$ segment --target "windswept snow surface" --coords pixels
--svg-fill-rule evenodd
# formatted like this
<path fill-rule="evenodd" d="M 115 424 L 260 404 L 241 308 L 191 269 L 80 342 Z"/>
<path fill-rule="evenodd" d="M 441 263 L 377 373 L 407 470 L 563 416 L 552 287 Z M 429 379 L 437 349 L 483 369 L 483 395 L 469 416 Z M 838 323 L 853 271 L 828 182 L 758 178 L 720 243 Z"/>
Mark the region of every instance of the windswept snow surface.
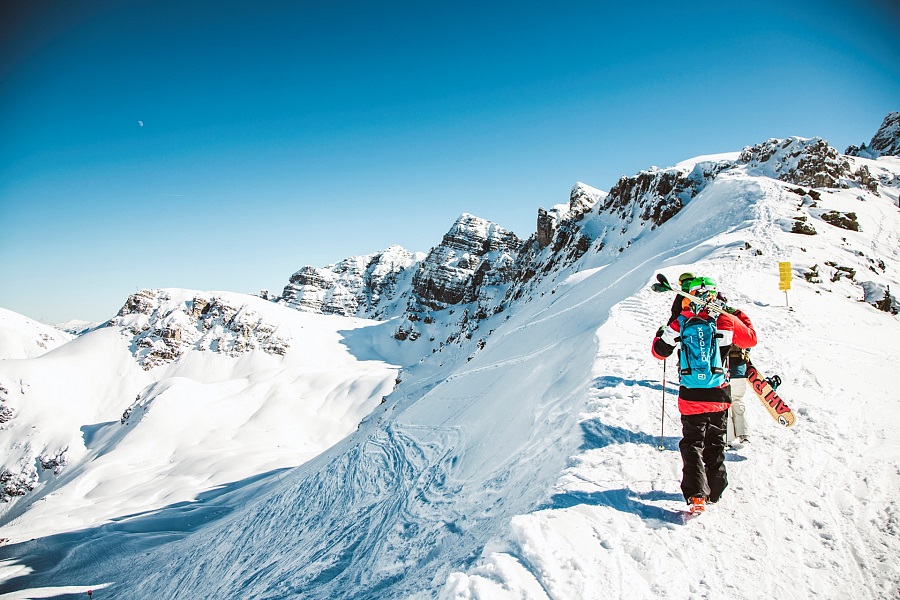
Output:
<path fill-rule="evenodd" d="M 300 467 L 232 484 L 199 499 L 84 530 L 12 545 L 0 550 L 8 576 L 0 590 L 109 584 L 109 593 L 133 598 L 443 598 L 447 599 L 698 598 L 895 598 L 900 591 L 898 490 L 900 486 L 900 408 L 892 374 L 898 362 L 899 318 L 862 302 L 868 288 L 898 290 L 900 234 L 896 190 L 877 196 L 857 189 L 825 191 L 815 207 L 778 181 L 733 170 L 716 178 L 675 217 L 651 233 L 634 221 L 630 248 L 589 251 L 575 266 L 546 281 L 533 297 L 482 323 L 494 331 L 482 351 L 448 346 L 403 371 L 401 385 L 350 436 Z M 662 363 L 649 356 L 650 339 L 667 314 L 673 297 L 648 291 L 658 271 L 673 278 L 686 269 L 716 278 L 733 304 L 747 310 L 761 338 L 752 356 L 764 373 L 778 373 L 784 382 L 778 390 L 799 416 L 793 429 L 782 428 L 748 395 L 752 442 L 728 453 L 730 485 L 721 502 L 696 519 L 685 519 L 680 489 L 679 425 L 671 360 L 665 385 Z M 861 232 L 836 229 L 819 218 L 830 209 L 857 213 Z M 792 261 L 795 278 L 787 298 L 778 288 L 778 261 Z M 810 237 L 789 233 L 794 217 L 803 212 L 820 233 Z M 821 278 L 807 283 L 814 264 Z M 854 269 L 853 281 L 839 267 Z"/>

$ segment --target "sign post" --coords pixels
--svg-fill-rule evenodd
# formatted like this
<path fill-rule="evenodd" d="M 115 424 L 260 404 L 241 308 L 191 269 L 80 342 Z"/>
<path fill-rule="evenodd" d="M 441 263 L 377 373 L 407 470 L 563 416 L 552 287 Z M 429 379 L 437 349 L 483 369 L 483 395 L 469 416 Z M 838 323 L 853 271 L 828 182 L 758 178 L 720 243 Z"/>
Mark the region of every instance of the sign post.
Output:
<path fill-rule="evenodd" d="M 790 262 L 779 262 L 779 272 L 780 276 L 779 289 L 785 291 L 786 304 L 787 308 L 791 311 L 788 298 L 788 291 L 791 287 L 792 273 Z"/>

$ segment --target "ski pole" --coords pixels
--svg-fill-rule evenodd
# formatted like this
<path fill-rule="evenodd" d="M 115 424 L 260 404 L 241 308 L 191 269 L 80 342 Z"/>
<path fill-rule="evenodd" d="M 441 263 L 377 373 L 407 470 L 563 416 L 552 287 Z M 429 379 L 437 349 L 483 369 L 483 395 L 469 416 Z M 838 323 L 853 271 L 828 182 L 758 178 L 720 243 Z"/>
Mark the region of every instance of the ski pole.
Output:
<path fill-rule="evenodd" d="M 665 406 L 666 378 L 666 364 L 667 360 L 663 359 L 662 403 L 661 430 L 658 450 L 664 450 L 664 446 L 663 442 L 664 434 Z"/>

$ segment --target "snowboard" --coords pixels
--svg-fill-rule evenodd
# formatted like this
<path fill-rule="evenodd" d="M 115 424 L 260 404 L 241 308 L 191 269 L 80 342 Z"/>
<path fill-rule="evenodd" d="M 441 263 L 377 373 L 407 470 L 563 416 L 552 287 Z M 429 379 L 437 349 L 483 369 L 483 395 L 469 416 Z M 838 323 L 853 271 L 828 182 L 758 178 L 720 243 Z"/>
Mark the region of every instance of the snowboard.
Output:
<path fill-rule="evenodd" d="M 775 421 L 786 427 L 791 427 L 796 422 L 796 418 L 794 414 L 787 404 L 781 399 L 772 386 L 752 363 L 748 361 L 747 377 L 749 386 L 754 392 Z"/>

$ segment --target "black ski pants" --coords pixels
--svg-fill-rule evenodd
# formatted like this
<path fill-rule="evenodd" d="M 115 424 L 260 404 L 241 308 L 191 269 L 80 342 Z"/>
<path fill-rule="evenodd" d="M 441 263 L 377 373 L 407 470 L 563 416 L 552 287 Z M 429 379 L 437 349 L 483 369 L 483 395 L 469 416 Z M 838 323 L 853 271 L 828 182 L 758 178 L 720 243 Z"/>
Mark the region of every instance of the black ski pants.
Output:
<path fill-rule="evenodd" d="M 683 437 L 679 445 L 683 461 L 683 474 L 681 489 L 686 500 L 694 496 L 702 496 L 713 502 L 717 502 L 728 484 L 725 466 L 725 436 L 727 424 L 727 411 L 690 415 L 682 415 Z"/>

